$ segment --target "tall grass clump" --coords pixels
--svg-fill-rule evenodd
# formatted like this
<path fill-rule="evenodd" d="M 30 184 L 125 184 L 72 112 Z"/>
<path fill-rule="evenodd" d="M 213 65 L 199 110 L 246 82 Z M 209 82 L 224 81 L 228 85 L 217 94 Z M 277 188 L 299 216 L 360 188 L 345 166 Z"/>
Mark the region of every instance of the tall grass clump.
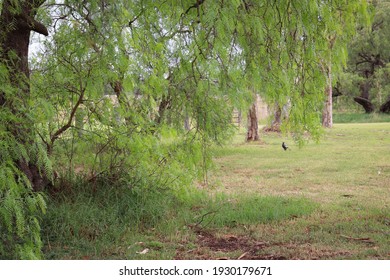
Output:
<path fill-rule="evenodd" d="M 152 229 L 167 220 L 176 217 L 172 215 L 179 206 L 172 192 L 165 190 L 142 190 L 125 186 L 112 186 L 105 184 L 92 187 L 81 180 L 74 186 L 78 190 L 68 195 L 57 194 L 51 197 L 43 225 L 43 239 L 45 243 L 45 254 L 48 259 L 74 258 L 78 259 L 84 256 L 97 259 L 116 258 L 125 258 L 124 252 L 118 252 L 113 248 L 118 248 L 129 242 L 129 238 L 141 235 L 146 231 Z"/>

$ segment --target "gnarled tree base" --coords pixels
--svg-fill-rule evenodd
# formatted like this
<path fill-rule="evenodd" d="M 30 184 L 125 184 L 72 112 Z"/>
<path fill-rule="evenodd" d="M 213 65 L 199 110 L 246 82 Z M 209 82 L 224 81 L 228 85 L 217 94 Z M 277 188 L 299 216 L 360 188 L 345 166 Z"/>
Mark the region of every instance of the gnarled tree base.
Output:
<path fill-rule="evenodd" d="M 31 183 L 32 187 L 34 191 L 42 191 L 51 183 L 50 181 L 45 174 L 42 174 L 39 169 L 36 165 L 31 163 L 27 163 L 26 161 L 18 161 L 17 163 L 18 167 L 27 177 Z"/>
<path fill-rule="evenodd" d="M 371 102 L 371 101 L 365 98 L 361 97 L 356 97 L 355 96 L 354 101 L 361 105 L 365 109 L 365 113 L 370 113 L 374 112 L 374 106 Z"/>

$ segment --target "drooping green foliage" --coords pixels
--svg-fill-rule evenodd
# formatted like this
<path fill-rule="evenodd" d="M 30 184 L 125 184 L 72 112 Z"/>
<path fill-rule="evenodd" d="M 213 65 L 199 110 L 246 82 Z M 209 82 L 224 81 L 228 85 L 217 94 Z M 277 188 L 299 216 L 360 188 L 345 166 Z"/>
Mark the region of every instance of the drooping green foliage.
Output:
<path fill-rule="evenodd" d="M 306 131 L 316 140 L 320 134 L 320 113 L 324 97 L 325 77 L 320 64 L 329 57 L 329 37 L 335 34 L 341 36 L 352 31 L 355 25 L 355 14 L 360 10 L 365 10 L 365 1 L 251 1 L 198 1 L 194 0 L 172 1 L 75 1 L 71 0 L 57 1 L 49 0 L 39 7 L 37 18 L 49 28 L 50 37 L 41 40 L 40 49 L 31 60 L 30 94 L 24 96 L 24 109 L 30 120 L 27 131 L 39 151 L 45 150 L 35 161 L 49 174 L 52 168 L 44 154 L 51 159 L 59 177 L 56 184 L 64 188 L 63 182 L 81 176 L 92 185 L 102 183 L 126 185 L 132 191 L 145 191 L 149 188 L 179 189 L 190 184 L 194 178 L 205 177 L 211 158 L 208 147 L 214 143 L 221 144 L 235 132 L 231 123 L 233 108 L 246 108 L 252 101 L 254 93 L 259 93 L 267 100 L 281 104 L 291 103 L 289 117 L 284 124 L 284 130 L 295 133 L 297 141 L 302 141 Z M 343 41 L 339 40 L 338 55 L 333 56 L 332 62 L 337 63 L 343 60 Z M 11 82 L 2 83 L 1 96 L 8 100 L 7 89 Z M 4 111 L 8 118 L 19 114 L 15 111 Z M 30 156 L 32 147 L 27 145 L 25 154 Z M 16 162 L 18 157 L 10 157 L 9 162 Z"/>
<path fill-rule="evenodd" d="M 51 170 L 50 160 L 46 157 L 46 152 L 41 150 L 39 142 L 35 143 L 30 146 L 25 145 L 16 139 L 10 130 L 10 126 L 16 123 L 23 123 L 23 119 L 15 114 L 3 105 L 0 110 L 0 213 L 0 259 L 7 259 L 11 258 L 24 259 L 38 259 L 42 257 L 41 253 L 42 243 L 40 233 L 40 221 L 42 213 L 46 211 L 46 205 L 44 197 L 41 193 L 33 192 L 30 182 L 27 177 L 18 167 L 15 163 L 23 160 L 31 159 L 38 162 L 41 168 L 41 172 L 49 174 Z M 2 63 L 0 65 L 0 91 L 8 96 L 14 96 L 16 89 L 10 85 L 8 72 Z M 18 100 L 8 98 L 16 103 Z"/>
<path fill-rule="evenodd" d="M 52 168 L 45 148 L 39 140 L 33 127 L 34 123 L 31 112 L 32 112 L 29 90 L 27 51 L 26 42 L 28 43 L 29 32 L 19 33 L 23 28 L 23 11 L 31 11 L 32 6 L 26 6 L 24 1 L 0 1 L 1 10 L 0 19 L 0 146 L 0 259 L 38 259 L 42 258 L 41 250 L 43 245 L 41 238 L 40 220 L 46 209 L 44 194 L 33 190 L 35 186 L 41 185 L 43 178 L 50 180 Z M 34 23 L 33 17 L 28 17 L 24 19 L 30 23 Z M 37 30 L 38 26 L 32 27 Z"/>
<path fill-rule="evenodd" d="M 253 95 L 252 91 L 258 92 L 267 99 L 284 104 L 289 100 L 292 104 L 289 121 L 285 123 L 285 130 L 302 133 L 309 130 L 315 138 L 319 132 L 318 111 L 322 105 L 325 76 L 319 64 L 328 59 L 331 50 L 335 64 L 345 61 L 345 50 L 342 38 L 337 40 L 340 47 L 329 47 L 329 40 L 334 36 L 342 37 L 343 33 L 351 34 L 355 27 L 354 16 L 358 10 L 365 10 L 365 1 L 344 2 L 302 1 L 298 4 L 291 1 L 257 3 L 257 1 L 203 1 L 195 5 L 190 1 L 181 2 L 169 1 L 159 4 L 147 1 L 126 3 L 105 1 L 101 3 L 75 4 L 67 0 L 65 5 L 61 5 L 57 11 L 59 19 L 66 15 L 67 21 L 57 20 L 51 45 L 53 49 L 52 55 L 66 55 L 61 50 L 68 52 L 65 63 L 69 64 L 75 59 L 79 59 L 79 66 L 92 69 L 98 67 L 95 74 L 89 73 L 94 82 L 85 86 L 86 91 L 94 92 L 95 98 L 101 98 L 103 94 L 116 94 L 120 104 L 119 114 L 128 120 L 142 116 L 145 126 L 154 126 L 153 130 L 165 121 L 181 130 L 185 118 L 190 119 L 197 133 L 218 141 L 225 137 L 223 133 L 230 122 L 230 113 L 233 107 L 247 106 Z M 50 47 L 44 55 L 50 61 Z M 71 79 L 71 73 L 66 73 L 67 79 Z M 61 79 L 62 74 L 55 76 Z M 74 85 L 76 81 L 68 81 Z M 96 90 L 88 90 L 101 86 Z"/>

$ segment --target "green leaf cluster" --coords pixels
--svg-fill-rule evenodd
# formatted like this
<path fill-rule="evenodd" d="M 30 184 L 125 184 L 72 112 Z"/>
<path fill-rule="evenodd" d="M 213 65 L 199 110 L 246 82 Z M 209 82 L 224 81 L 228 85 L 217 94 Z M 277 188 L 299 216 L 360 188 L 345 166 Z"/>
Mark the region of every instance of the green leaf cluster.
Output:
<path fill-rule="evenodd" d="M 41 235 L 40 220 L 46 209 L 44 194 L 33 191 L 28 175 L 22 172 L 21 166 L 26 163 L 31 163 L 36 165 L 41 173 L 48 177 L 52 174 L 51 163 L 44 148 L 39 141 L 29 141 L 35 137 L 35 133 L 31 126 L 33 122 L 31 118 L 32 114 L 27 105 L 31 101 L 27 98 L 22 100 L 21 95 L 24 91 L 25 83 L 25 77 L 21 77 L 22 81 L 19 88 L 11 80 L 8 67 L 0 62 L 0 100 L 6 100 L 0 107 L 0 232 L 0 259 L 38 259 L 42 258 L 41 250 L 43 246 Z"/>
<path fill-rule="evenodd" d="M 0 124 L 0 223 L 0 259 L 40 259 L 42 256 L 41 251 L 42 245 L 40 223 L 41 215 L 46 211 L 46 205 L 43 193 L 33 192 L 30 182 L 24 173 L 21 172 L 16 163 L 29 158 L 29 154 L 34 154 L 39 157 L 39 151 L 33 151 L 16 141 L 12 134 L 8 132 L 5 127 L 6 123 Z M 40 158 L 43 169 L 50 162 L 47 158 Z M 3 120 L 8 120 L 4 117 Z"/>

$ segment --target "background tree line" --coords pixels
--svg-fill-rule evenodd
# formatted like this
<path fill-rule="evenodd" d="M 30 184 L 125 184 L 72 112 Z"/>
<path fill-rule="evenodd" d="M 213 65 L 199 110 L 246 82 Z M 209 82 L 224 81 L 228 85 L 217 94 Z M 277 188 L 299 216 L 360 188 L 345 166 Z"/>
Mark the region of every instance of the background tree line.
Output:
<path fill-rule="evenodd" d="M 373 8 L 371 23 L 367 26 L 360 26 L 356 35 L 348 45 L 349 58 L 346 70 L 341 73 L 334 86 L 334 96 L 340 99 L 341 104 L 346 104 L 344 107 L 352 102 L 356 102 L 363 109 L 365 113 L 372 113 L 376 112 L 383 113 L 390 113 L 390 101 L 389 80 L 390 74 L 389 70 L 390 54 L 389 48 L 390 28 L 390 20 L 388 16 L 390 9 L 390 1 L 372 1 L 372 10 Z"/>

